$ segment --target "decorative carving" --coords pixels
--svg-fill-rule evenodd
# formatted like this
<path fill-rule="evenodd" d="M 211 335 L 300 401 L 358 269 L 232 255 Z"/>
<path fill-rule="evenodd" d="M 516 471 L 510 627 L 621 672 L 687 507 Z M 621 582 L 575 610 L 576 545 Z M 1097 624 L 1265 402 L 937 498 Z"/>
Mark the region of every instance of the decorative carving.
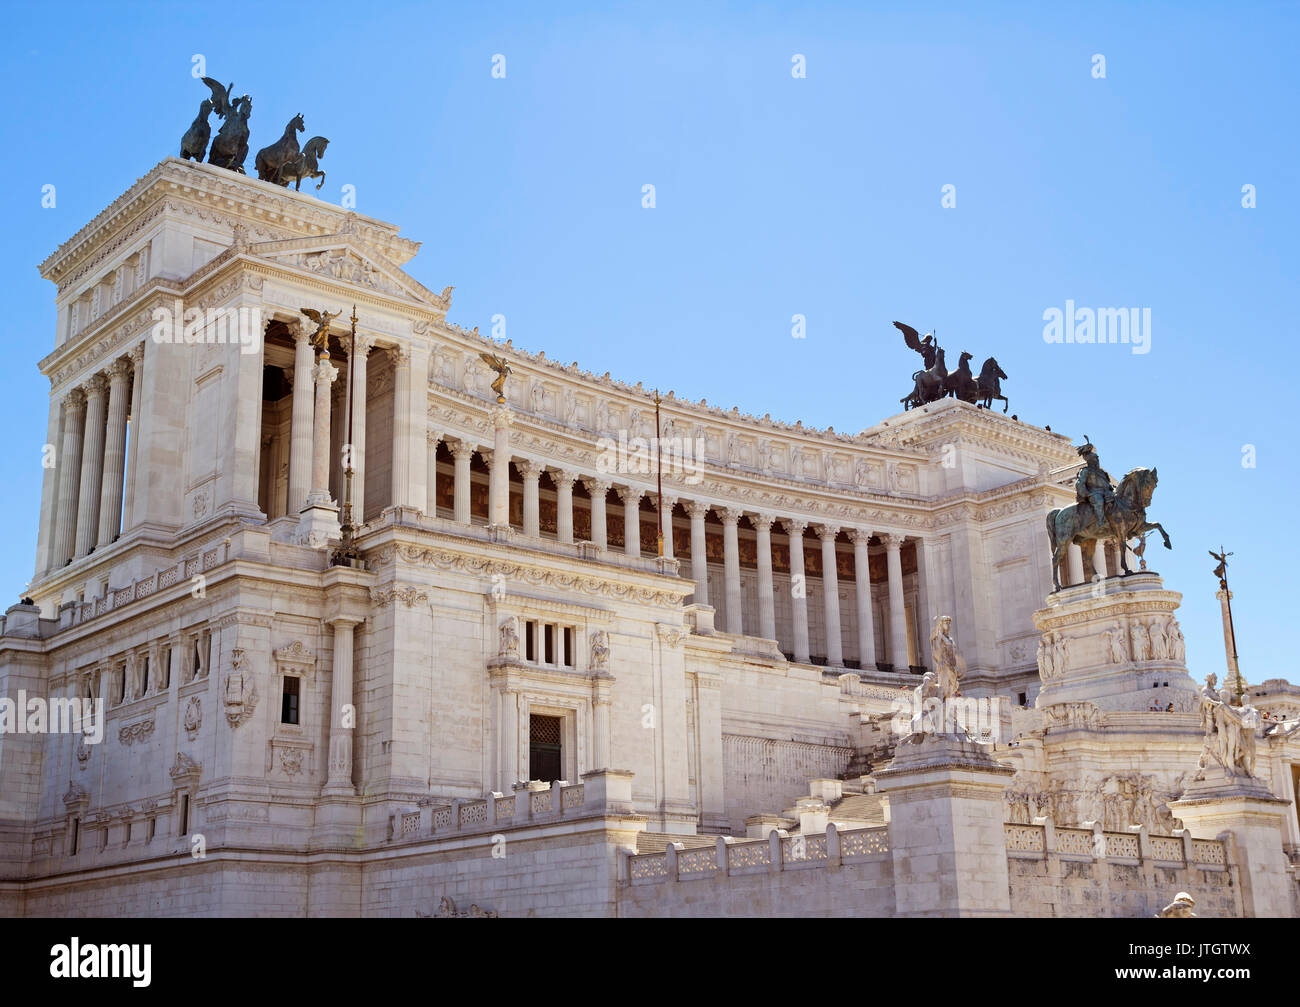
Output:
<path fill-rule="evenodd" d="M 1243 697 L 1241 706 L 1232 706 L 1232 690 L 1226 687 L 1216 692 L 1217 676 L 1211 672 L 1199 694 L 1201 719 L 1204 735 L 1202 754 L 1199 759 L 1196 780 L 1203 780 L 1211 763 L 1217 764 L 1229 778 L 1242 777 L 1253 778 L 1255 774 L 1257 743 L 1256 729 L 1260 721 L 1258 710 Z"/>
<path fill-rule="evenodd" d="M 124 745 L 129 746 L 146 739 L 152 735 L 155 725 L 155 718 L 151 715 L 146 719 L 123 726 L 119 729 L 119 742 Z"/>
<path fill-rule="evenodd" d="M 399 601 L 408 609 L 418 604 L 426 604 L 429 599 L 427 592 L 414 586 L 396 586 L 389 588 L 371 588 L 371 601 L 378 606 L 384 606 L 393 605 Z"/>
<path fill-rule="evenodd" d="M 183 727 L 190 741 L 194 741 L 202 725 L 202 713 L 200 699 L 196 696 L 191 696 L 187 704 L 183 720 Z"/>
<path fill-rule="evenodd" d="M 279 748 L 279 753 L 281 768 L 288 775 L 293 776 L 297 775 L 302 771 L 303 749 L 295 746 Z"/>
<path fill-rule="evenodd" d="M 499 626 L 499 656 L 503 658 L 517 658 L 519 654 L 519 637 L 516 626 L 516 619 L 513 615 L 502 620 Z"/>
<path fill-rule="evenodd" d="M 168 774 L 175 783 L 180 784 L 186 781 L 197 782 L 201 771 L 201 765 L 184 753 L 178 752 L 175 760 Z"/>
<path fill-rule="evenodd" d="M 1186 892 L 1178 892 L 1173 902 L 1160 909 L 1155 915 L 1156 918 L 1196 918 L 1196 914 L 1192 911 L 1196 901 Z"/>
<path fill-rule="evenodd" d="M 966 669 L 965 661 L 958 652 L 951 634 L 951 616 L 940 615 L 935 618 L 930 639 L 932 657 L 942 698 L 946 700 L 961 695 L 960 680 Z"/>
<path fill-rule="evenodd" d="M 259 698 L 256 686 L 255 675 L 251 670 L 244 670 L 246 656 L 243 650 L 237 648 L 232 650 L 232 672 L 227 677 L 223 694 L 226 717 L 232 729 L 236 729 L 252 716 Z"/>
<path fill-rule="evenodd" d="M 608 669 L 609 663 L 609 648 L 607 630 L 596 630 L 591 633 L 590 642 L 590 654 L 589 671 L 603 671 Z"/>

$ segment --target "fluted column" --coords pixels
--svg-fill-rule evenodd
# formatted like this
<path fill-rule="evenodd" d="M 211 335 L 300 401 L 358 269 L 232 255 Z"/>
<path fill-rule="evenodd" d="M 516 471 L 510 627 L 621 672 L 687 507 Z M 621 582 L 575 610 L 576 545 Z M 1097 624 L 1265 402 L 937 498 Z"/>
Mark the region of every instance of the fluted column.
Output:
<path fill-rule="evenodd" d="M 295 355 L 292 395 L 288 510 L 290 514 L 297 514 L 305 506 L 307 497 L 312 488 L 314 421 L 314 370 L 313 349 L 307 332 L 302 325 L 294 327 Z"/>
<path fill-rule="evenodd" d="M 593 676 L 592 702 L 594 735 L 592 748 L 593 770 L 609 769 L 611 756 L 611 726 L 612 688 L 616 678 L 607 672 L 602 671 Z"/>
<path fill-rule="evenodd" d="M 840 528 L 833 525 L 818 525 L 816 531 L 821 540 L 822 554 L 822 574 L 825 612 L 826 658 L 829 667 L 843 667 L 843 657 L 835 540 Z"/>
<path fill-rule="evenodd" d="M 790 567 L 791 573 L 793 653 L 795 662 L 806 664 L 810 663 L 809 633 L 806 594 L 807 589 L 803 545 L 803 534 L 807 527 L 807 521 L 792 519 L 782 519 L 789 538 Z"/>
<path fill-rule="evenodd" d="M 457 523 L 469 524 L 471 519 L 470 508 L 471 461 L 475 445 L 463 439 L 449 441 L 454 461 L 454 519 Z"/>
<path fill-rule="evenodd" d="M 525 460 L 517 464 L 523 480 L 523 533 L 528 536 L 540 537 L 540 519 L 539 482 L 544 466 L 534 461 Z"/>
<path fill-rule="evenodd" d="M 441 433 L 429 429 L 426 433 L 427 467 L 426 498 L 425 512 L 429 517 L 437 517 L 437 449 L 441 439 Z"/>
<path fill-rule="evenodd" d="M 768 514 L 751 515 L 750 519 L 756 530 L 757 540 L 757 560 L 759 619 L 758 636 L 768 639 L 776 639 L 773 572 L 771 548 L 771 530 L 774 518 Z"/>
<path fill-rule="evenodd" d="M 364 523 L 365 508 L 366 420 L 368 356 L 375 344 L 374 337 L 358 334 L 354 346 L 350 346 L 349 352 L 356 354 L 352 369 L 353 386 L 347 390 L 351 403 L 352 440 L 345 450 L 350 450 L 353 469 L 352 498 L 353 503 L 352 518 L 354 526 Z M 345 426 L 343 436 L 347 438 L 347 430 Z M 317 404 L 319 410 L 320 401 L 318 397 Z M 328 398 L 325 405 L 328 410 Z"/>
<path fill-rule="evenodd" d="M 75 539 L 86 404 L 85 396 L 81 389 L 74 389 L 65 395 L 62 440 L 58 458 L 59 478 L 52 569 L 59 569 L 72 558 Z"/>
<path fill-rule="evenodd" d="M 1106 544 L 1104 540 L 1099 540 L 1095 543 L 1093 564 L 1095 572 L 1104 580 L 1108 575 L 1108 566 L 1106 556 Z"/>
<path fill-rule="evenodd" d="M 356 717 L 353 701 L 353 642 L 355 621 L 343 618 L 332 620 L 334 635 L 333 662 L 331 689 L 328 778 L 325 789 L 326 793 L 354 794 L 353 773 L 353 736 Z"/>
<path fill-rule="evenodd" d="M 1067 551 L 1067 566 L 1070 585 L 1078 585 L 1085 583 L 1081 546 L 1074 544 L 1070 544 Z"/>
<path fill-rule="evenodd" d="M 330 431 L 330 401 L 331 385 L 338 377 L 338 368 L 332 365 L 328 353 L 322 353 L 313 373 L 315 385 L 314 428 L 312 487 L 308 496 L 308 504 L 328 506 L 332 503 L 329 490 L 329 474 L 331 458 Z M 358 478 L 354 473 L 353 484 L 353 523 L 359 523 L 359 513 L 356 507 Z"/>
<path fill-rule="evenodd" d="M 121 529 L 125 452 L 127 429 L 129 366 L 124 359 L 119 359 L 109 366 L 108 414 L 105 437 L 103 476 L 99 508 L 98 547 L 102 548 L 112 543 Z"/>
<path fill-rule="evenodd" d="M 573 519 L 573 487 L 577 479 L 577 474 L 566 470 L 552 471 L 552 478 L 557 490 L 557 540 L 562 543 L 572 544 L 574 540 Z"/>
<path fill-rule="evenodd" d="M 511 461 L 510 442 L 510 427 L 513 421 L 512 414 L 508 407 L 500 406 L 494 410 L 494 444 L 489 476 L 489 526 L 509 526 L 509 466 Z"/>
<path fill-rule="evenodd" d="M 641 553 L 639 505 L 645 491 L 639 487 L 624 486 L 618 488 L 617 492 L 624 505 L 624 551 L 626 555 L 639 557 Z"/>
<path fill-rule="evenodd" d="M 871 534 L 869 530 L 854 528 L 850 533 L 854 546 L 857 624 L 859 662 L 861 670 L 875 670 L 877 659 L 875 648 L 874 619 L 872 602 L 868 545 Z"/>
<path fill-rule="evenodd" d="M 903 590 L 901 559 L 901 546 L 905 537 L 894 533 L 880 536 L 887 549 L 887 561 L 890 617 L 889 650 L 894 672 L 908 672 L 910 665 L 907 648 L 905 608 Z"/>
<path fill-rule="evenodd" d="M 606 496 L 611 485 L 609 481 L 597 478 L 584 479 L 584 485 L 587 489 L 590 496 L 591 506 L 591 541 L 602 549 L 607 547 Z"/>
<path fill-rule="evenodd" d="M 742 514 L 741 510 L 733 508 L 721 508 L 718 512 L 723 521 L 724 531 L 724 572 L 727 632 L 738 635 L 743 633 L 742 609 L 738 541 L 738 521 Z"/>
<path fill-rule="evenodd" d="M 657 526 L 663 540 L 663 547 L 662 556 L 666 559 L 674 558 L 673 514 L 677 501 L 676 496 L 662 495 L 656 502 L 656 514 Z"/>
<path fill-rule="evenodd" d="M 144 345 L 140 344 L 131 349 L 130 356 L 132 367 L 131 393 L 128 422 L 129 426 L 128 451 L 125 486 L 123 529 L 129 529 L 134 524 L 135 512 L 136 484 L 139 478 L 137 462 L 141 432 L 141 419 Z"/>
<path fill-rule="evenodd" d="M 89 554 L 95 544 L 97 536 L 104 446 L 107 381 L 102 374 L 96 374 L 85 383 L 87 404 L 78 501 L 77 526 L 74 555 L 79 558 Z"/>
<path fill-rule="evenodd" d="M 691 523 L 691 558 L 692 576 L 695 582 L 694 604 L 709 605 L 709 597 L 707 575 L 707 556 L 705 519 L 710 507 L 708 503 L 696 500 L 687 503 L 686 507 Z"/>
<path fill-rule="evenodd" d="M 397 346 L 390 350 L 394 371 L 393 419 L 391 481 L 390 498 L 393 506 L 419 506 L 411 496 L 412 440 L 411 386 L 412 382 L 411 353 L 409 347 Z"/>

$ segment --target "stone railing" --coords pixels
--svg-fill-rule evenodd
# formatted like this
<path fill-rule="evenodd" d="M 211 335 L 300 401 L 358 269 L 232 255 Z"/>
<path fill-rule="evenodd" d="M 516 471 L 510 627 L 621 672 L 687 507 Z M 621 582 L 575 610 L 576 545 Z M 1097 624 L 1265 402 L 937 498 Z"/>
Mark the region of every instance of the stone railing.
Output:
<path fill-rule="evenodd" d="M 875 827 L 841 832 L 831 823 L 824 834 L 786 836 L 775 830 L 764 840 L 739 841 L 720 835 L 713 846 L 687 849 L 680 844 L 670 844 L 663 853 L 625 854 L 621 881 L 634 885 L 654 884 L 663 881 L 686 881 L 828 867 L 877 859 L 889 853 L 888 827 Z"/>
<path fill-rule="evenodd" d="M 510 795 L 491 793 L 486 798 L 443 801 L 431 797 L 418 805 L 397 809 L 389 818 L 389 840 L 396 841 L 541 825 L 606 814 L 615 815 L 632 814 L 631 773 L 610 770 L 583 774 L 583 782 L 571 785 L 564 781 L 549 783 L 532 782 Z"/>
<path fill-rule="evenodd" d="M 183 558 L 176 563 L 155 571 L 152 575 L 134 580 L 130 585 L 109 591 L 105 595 L 78 603 L 69 603 L 59 610 L 59 630 L 76 626 L 166 589 L 180 582 L 185 582 L 224 563 L 231 558 L 230 540 L 220 544 Z"/>
<path fill-rule="evenodd" d="M 1057 828 L 1047 819 L 1039 818 L 1032 824 L 1005 823 L 1004 830 L 1008 858 L 1018 859 L 1042 859 L 1050 855 L 1068 860 L 1087 860 L 1137 864 L 1149 861 L 1159 865 L 1218 870 L 1226 870 L 1228 866 L 1227 850 L 1223 841 L 1194 839 L 1185 830 L 1171 836 L 1151 836 L 1144 827 L 1135 827 L 1127 832 L 1106 832 L 1098 824 L 1091 828 Z"/>

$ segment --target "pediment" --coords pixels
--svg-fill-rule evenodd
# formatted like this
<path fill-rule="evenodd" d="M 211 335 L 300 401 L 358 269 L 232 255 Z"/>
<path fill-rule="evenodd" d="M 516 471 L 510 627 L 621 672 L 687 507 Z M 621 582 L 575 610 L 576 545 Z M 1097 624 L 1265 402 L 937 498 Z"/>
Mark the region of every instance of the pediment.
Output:
<path fill-rule="evenodd" d="M 384 257 L 357 240 L 355 234 L 343 232 L 335 234 L 251 243 L 243 250 L 249 255 L 302 269 L 315 274 L 418 302 L 444 313 L 450 308 L 452 287 L 448 286 L 440 294 L 432 292 Z"/>

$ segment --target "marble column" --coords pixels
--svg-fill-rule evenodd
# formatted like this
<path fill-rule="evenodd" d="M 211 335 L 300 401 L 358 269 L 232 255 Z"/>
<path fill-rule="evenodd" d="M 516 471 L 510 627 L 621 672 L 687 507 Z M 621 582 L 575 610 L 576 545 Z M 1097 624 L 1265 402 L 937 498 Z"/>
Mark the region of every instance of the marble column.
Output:
<path fill-rule="evenodd" d="M 489 476 L 489 525 L 506 527 L 510 525 L 509 510 L 509 468 L 511 460 L 510 441 L 510 427 L 513 421 L 512 414 L 508 407 L 500 406 L 494 410 L 494 444 Z"/>
<path fill-rule="evenodd" d="M 610 768 L 612 740 L 611 725 L 612 689 L 616 678 L 607 672 L 601 671 L 593 676 L 592 710 L 593 714 L 593 741 L 592 750 L 593 770 L 597 771 Z"/>
<path fill-rule="evenodd" d="M 803 544 L 803 535 L 808 526 L 806 521 L 793 519 L 782 519 L 789 538 L 790 563 L 791 575 L 793 651 L 795 661 L 804 664 L 810 664 L 810 653 L 808 619 L 806 595 L 807 588 Z"/>
<path fill-rule="evenodd" d="M 815 530 L 821 540 L 822 554 L 822 573 L 825 613 L 825 651 L 828 667 L 843 668 L 842 636 L 841 631 L 837 565 L 835 541 L 840 529 L 833 525 L 818 525 Z"/>
<path fill-rule="evenodd" d="M 524 460 L 517 464 L 523 480 L 523 535 L 540 538 L 540 513 L 539 490 L 540 477 L 545 467 L 536 461 Z"/>
<path fill-rule="evenodd" d="M 94 547 L 97 536 L 104 446 L 107 381 L 102 374 L 96 374 L 85 384 L 87 404 L 78 501 L 77 526 L 74 555 L 78 558 L 88 555 Z"/>
<path fill-rule="evenodd" d="M 1099 575 L 1101 579 L 1105 579 L 1108 575 L 1108 566 L 1106 556 L 1106 543 L 1100 540 L 1095 543 L 1093 564 L 1095 572 Z"/>
<path fill-rule="evenodd" d="M 1224 687 L 1230 689 L 1233 695 L 1238 697 L 1246 692 L 1246 683 L 1239 670 L 1230 608 L 1230 604 L 1233 594 L 1228 590 L 1222 588 L 1216 592 L 1216 598 L 1221 602 L 1221 617 L 1228 673 L 1224 680 Z"/>
<path fill-rule="evenodd" d="M 412 381 L 411 352 L 409 347 L 397 346 L 389 350 L 394 369 L 394 381 L 392 435 L 392 452 L 390 500 L 393 506 L 419 506 L 411 496 L 412 442 L 411 391 Z"/>
<path fill-rule="evenodd" d="M 662 538 L 663 545 L 662 556 L 666 559 L 674 558 L 673 514 L 677 501 L 676 496 L 663 495 L 656 500 L 656 518 L 658 531 Z"/>
<path fill-rule="evenodd" d="M 312 488 L 314 422 L 313 351 L 309 336 L 304 326 L 298 325 L 294 328 L 295 354 L 291 414 L 291 442 L 289 476 L 288 513 L 294 515 L 301 511 Z"/>
<path fill-rule="evenodd" d="M 750 519 L 756 530 L 757 540 L 757 562 L 759 619 L 758 636 L 767 639 L 776 640 L 773 572 L 771 546 L 771 530 L 774 518 L 769 514 L 752 514 Z"/>
<path fill-rule="evenodd" d="M 895 534 L 884 534 L 881 538 L 886 547 L 888 578 L 890 619 L 888 647 L 894 672 L 906 673 L 910 666 L 907 647 L 905 610 L 901 561 L 901 546 L 905 537 Z"/>
<path fill-rule="evenodd" d="M 591 541 L 600 548 L 605 549 L 607 544 L 606 498 L 611 482 L 598 478 L 584 479 L 584 484 L 590 496 L 591 506 Z"/>
<path fill-rule="evenodd" d="M 365 507 L 366 417 L 368 356 L 375 344 L 374 338 L 359 333 L 350 352 L 354 352 L 356 358 L 352 365 L 352 376 L 353 386 L 346 390 L 351 402 L 351 414 L 352 436 L 350 444 L 344 450 L 350 452 L 353 469 L 352 493 L 353 503 L 352 519 L 355 526 L 364 523 Z M 343 437 L 347 438 L 347 430 L 345 426 Z M 319 412 L 320 400 L 318 396 L 317 407 Z"/>
<path fill-rule="evenodd" d="M 437 451 L 441 438 L 441 433 L 429 429 L 426 433 L 427 476 L 425 513 L 428 517 L 437 517 Z"/>
<path fill-rule="evenodd" d="M 874 619 L 872 602 L 868 545 L 871 535 L 870 530 L 855 528 L 849 533 L 854 545 L 857 625 L 859 662 L 861 670 L 875 670 L 877 659 L 875 648 Z"/>
<path fill-rule="evenodd" d="M 1067 551 L 1067 566 L 1070 585 L 1079 585 L 1085 583 L 1081 546 L 1074 544 L 1070 544 Z"/>
<path fill-rule="evenodd" d="M 132 368 L 131 391 L 128 422 L 129 436 L 125 488 L 123 530 L 127 530 L 134 524 L 136 484 L 139 477 L 137 468 L 138 448 L 141 432 L 141 420 L 144 346 L 140 343 L 131 350 L 130 357 Z"/>
<path fill-rule="evenodd" d="M 353 703 L 353 646 L 355 621 L 340 617 L 331 622 L 334 631 L 331 691 L 328 774 L 325 793 L 355 795 L 353 779 L 353 737 L 356 715 Z"/>
<path fill-rule="evenodd" d="M 129 366 L 124 359 L 119 359 L 109 366 L 108 415 L 105 436 L 104 463 L 100 502 L 97 548 L 103 548 L 112 543 L 121 530 L 126 439 L 127 429 Z"/>
<path fill-rule="evenodd" d="M 709 605 L 707 573 L 707 555 L 705 519 L 710 507 L 708 503 L 696 500 L 686 503 L 686 509 L 691 521 L 691 562 L 692 576 L 696 584 L 693 599 L 694 604 Z"/>
<path fill-rule="evenodd" d="M 557 538 L 560 543 L 572 544 L 574 540 L 573 519 L 573 487 L 577 479 L 577 474 L 566 470 L 557 470 L 552 472 L 552 477 L 557 493 Z"/>
<path fill-rule="evenodd" d="M 738 539 L 738 522 L 743 511 L 735 508 L 721 508 L 718 512 L 723 521 L 724 531 L 724 574 L 727 633 L 742 635 L 743 628 Z"/>
<path fill-rule="evenodd" d="M 639 487 L 624 486 L 618 488 L 617 492 L 624 505 L 624 553 L 629 556 L 639 557 L 641 553 L 639 506 L 645 491 Z"/>
<path fill-rule="evenodd" d="M 332 502 L 329 491 L 329 473 L 331 457 L 330 436 L 330 397 L 331 385 L 337 378 L 339 369 L 331 364 L 328 354 L 322 353 L 314 371 L 315 389 L 313 462 L 312 487 L 308 496 L 308 505 L 330 506 Z M 354 473 L 353 482 L 353 523 L 358 523 L 358 512 L 356 508 L 358 477 Z"/>
<path fill-rule="evenodd" d="M 461 524 L 469 524 L 471 520 L 470 492 L 471 480 L 471 461 L 475 445 L 463 439 L 449 441 L 449 446 L 452 452 L 454 461 L 454 521 Z"/>
<path fill-rule="evenodd" d="M 519 722 L 519 691 L 504 686 L 500 695 L 501 712 L 500 751 L 500 787 L 503 792 L 509 793 L 514 784 L 521 780 L 519 750 L 520 737 Z M 502 675 L 503 683 L 507 676 Z"/>
<path fill-rule="evenodd" d="M 64 398 L 64 409 L 62 443 L 57 461 L 59 468 L 58 493 L 52 568 L 57 569 L 65 565 L 72 557 L 75 539 L 86 404 L 84 392 L 78 388 L 67 393 Z"/>

